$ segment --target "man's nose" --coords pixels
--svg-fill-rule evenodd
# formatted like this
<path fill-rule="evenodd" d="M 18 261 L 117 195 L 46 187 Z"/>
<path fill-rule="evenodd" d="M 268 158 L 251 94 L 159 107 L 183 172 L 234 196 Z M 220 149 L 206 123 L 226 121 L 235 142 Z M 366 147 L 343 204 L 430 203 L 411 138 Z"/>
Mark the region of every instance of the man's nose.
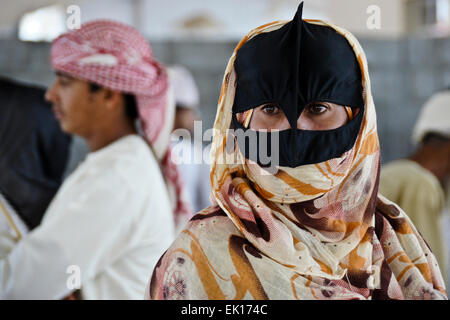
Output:
<path fill-rule="evenodd" d="M 49 102 L 55 102 L 55 95 L 56 97 L 55 91 L 56 81 L 54 81 L 50 87 L 47 90 L 45 94 L 45 100 Z"/>

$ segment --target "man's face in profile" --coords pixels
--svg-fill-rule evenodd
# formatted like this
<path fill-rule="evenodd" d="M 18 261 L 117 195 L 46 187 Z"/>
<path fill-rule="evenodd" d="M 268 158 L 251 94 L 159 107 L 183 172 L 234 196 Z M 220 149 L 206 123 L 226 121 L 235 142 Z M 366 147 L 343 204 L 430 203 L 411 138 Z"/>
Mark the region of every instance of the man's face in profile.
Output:
<path fill-rule="evenodd" d="M 90 84 L 86 81 L 78 79 L 64 73 L 57 72 L 55 81 L 48 89 L 45 96 L 46 100 L 52 103 L 54 113 L 60 124 L 62 130 L 67 133 L 86 137 L 98 123 L 98 119 L 101 119 L 101 114 L 102 110 L 100 92 L 92 92 L 90 89 Z"/>

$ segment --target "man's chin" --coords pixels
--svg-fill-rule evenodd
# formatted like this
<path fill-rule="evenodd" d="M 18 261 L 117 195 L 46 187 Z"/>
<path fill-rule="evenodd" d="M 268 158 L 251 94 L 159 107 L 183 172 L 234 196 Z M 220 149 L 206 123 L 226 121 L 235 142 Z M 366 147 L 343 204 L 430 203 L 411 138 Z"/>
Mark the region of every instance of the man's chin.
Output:
<path fill-rule="evenodd" d="M 66 122 L 61 119 L 59 119 L 59 123 L 60 129 L 64 132 L 68 134 L 73 134 L 73 133 L 70 127 Z"/>

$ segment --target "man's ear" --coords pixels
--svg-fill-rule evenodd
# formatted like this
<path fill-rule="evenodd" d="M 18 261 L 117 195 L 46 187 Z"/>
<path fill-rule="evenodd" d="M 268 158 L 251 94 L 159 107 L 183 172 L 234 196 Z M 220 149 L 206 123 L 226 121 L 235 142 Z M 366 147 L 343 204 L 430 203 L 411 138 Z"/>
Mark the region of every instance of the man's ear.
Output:
<path fill-rule="evenodd" d="M 107 89 L 106 88 L 104 94 L 103 99 L 105 100 L 105 104 L 108 109 L 115 108 L 118 106 L 121 106 L 123 103 L 122 97 L 122 93 L 118 91 Z"/>

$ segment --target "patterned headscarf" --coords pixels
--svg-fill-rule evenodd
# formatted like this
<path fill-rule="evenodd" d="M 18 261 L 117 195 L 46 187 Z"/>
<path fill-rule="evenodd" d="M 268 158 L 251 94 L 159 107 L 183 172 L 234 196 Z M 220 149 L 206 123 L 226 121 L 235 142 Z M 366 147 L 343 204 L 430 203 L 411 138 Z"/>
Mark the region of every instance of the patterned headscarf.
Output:
<path fill-rule="evenodd" d="M 192 218 L 187 227 L 159 261 L 153 273 L 148 293 L 152 299 L 445 299 L 446 295 L 443 281 L 435 257 L 408 218 L 400 208 L 377 193 L 380 161 L 375 111 L 365 55 L 357 40 L 348 32 L 336 26 L 316 20 L 304 20 L 309 23 L 330 27 L 347 39 L 354 51 L 363 73 L 364 116 L 358 137 L 352 149 L 337 158 L 322 162 L 293 168 L 278 166 L 275 173 L 269 173 L 255 163 L 243 157 L 238 148 L 227 149 L 227 141 L 234 138 L 226 133 L 230 127 L 236 82 L 234 67 L 236 53 L 244 43 L 259 34 L 279 29 L 286 23 L 277 21 L 254 29 L 238 45 L 228 63 L 220 95 L 211 154 L 212 160 L 211 179 L 212 191 L 218 206 L 208 208 Z M 248 117 L 240 120 L 248 123 Z"/>
<path fill-rule="evenodd" d="M 169 189 L 173 190 L 176 198 L 176 205 L 174 210 L 176 222 L 181 221 L 190 214 L 190 210 L 183 198 L 183 182 L 176 166 L 171 160 L 171 153 L 169 145 L 174 116 L 174 103 L 169 84 L 166 69 L 153 57 L 151 49 L 147 41 L 136 29 L 118 22 L 106 20 L 98 20 L 81 25 L 80 29 L 69 32 L 58 37 L 53 43 L 51 51 L 51 62 L 54 69 L 96 84 L 109 89 L 135 95 L 139 117 L 145 137 L 151 146 L 162 167 L 162 171 Z"/>

